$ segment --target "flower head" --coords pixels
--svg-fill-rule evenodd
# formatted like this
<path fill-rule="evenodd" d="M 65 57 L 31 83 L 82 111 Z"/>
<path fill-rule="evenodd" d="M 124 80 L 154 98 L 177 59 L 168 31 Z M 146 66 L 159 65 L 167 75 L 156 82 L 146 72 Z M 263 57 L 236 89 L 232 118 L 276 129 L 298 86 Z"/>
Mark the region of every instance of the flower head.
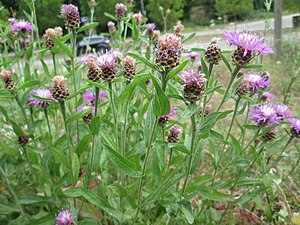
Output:
<path fill-rule="evenodd" d="M 31 92 L 31 97 L 28 99 L 30 107 L 31 106 L 38 106 L 38 105 L 45 108 L 49 106 L 50 104 L 51 103 L 42 100 L 36 99 L 35 96 L 43 98 L 52 99 L 54 99 L 50 90 L 48 89 L 38 89 Z"/>
<path fill-rule="evenodd" d="M 182 130 L 179 126 L 175 125 L 176 126 L 172 126 L 169 131 L 168 140 L 168 142 L 173 143 L 177 143 L 179 140 L 179 136 L 182 132 Z"/>
<path fill-rule="evenodd" d="M 161 117 L 160 117 L 158 122 L 160 125 L 164 125 L 168 123 L 169 118 L 175 116 L 176 109 L 175 111 L 175 109 L 172 105 L 170 108 L 170 113 Z"/>
<path fill-rule="evenodd" d="M 95 105 L 95 101 L 96 99 L 94 95 L 91 91 L 86 91 L 83 95 L 83 100 L 90 103 L 94 106 Z M 107 96 L 106 92 L 101 90 L 99 92 L 99 100 L 102 100 L 106 98 Z"/>
<path fill-rule="evenodd" d="M 149 24 L 146 24 L 147 34 L 151 39 L 153 36 L 153 32 L 156 26 L 154 23 L 148 23 Z"/>
<path fill-rule="evenodd" d="M 192 60 L 197 60 L 195 59 L 200 58 L 201 54 L 198 52 L 191 52 L 187 54 L 187 58 L 188 58 Z"/>
<path fill-rule="evenodd" d="M 61 27 L 57 27 L 53 28 L 50 28 L 46 29 L 44 36 L 43 34 L 43 38 L 45 41 L 46 47 L 51 48 L 55 46 L 56 45 L 54 41 L 53 42 L 52 37 L 62 37 L 63 34 L 62 29 Z"/>
<path fill-rule="evenodd" d="M 254 121 L 257 125 L 262 126 L 270 125 L 274 124 L 278 124 L 280 119 L 277 114 L 276 110 L 275 105 L 266 103 L 256 107 L 251 107 L 250 110 L 250 119 Z"/>
<path fill-rule="evenodd" d="M 110 50 L 110 51 L 99 53 L 97 58 L 96 59 L 98 65 L 102 70 L 102 78 L 107 81 L 110 82 L 116 77 L 117 68 L 116 67 L 116 53 L 113 52 L 115 51 Z"/>
<path fill-rule="evenodd" d="M 228 41 L 230 45 L 235 45 L 235 46 L 243 48 L 244 50 L 243 56 L 246 56 L 248 52 L 257 52 L 260 54 L 267 55 L 273 52 L 272 48 L 265 42 L 265 38 L 261 36 L 254 32 L 243 30 L 245 31 L 239 32 L 225 32 L 224 34 L 224 38 Z"/>
<path fill-rule="evenodd" d="M 287 120 L 291 123 L 290 126 L 291 132 L 293 136 L 298 137 L 300 137 L 300 119 L 298 118 L 290 118 Z"/>
<path fill-rule="evenodd" d="M 75 217 L 71 211 L 67 210 L 64 210 L 60 211 L 58 215 L 55 220 L 56 220 L 56 225 L 73 225 L 74 223 L 74 221 Z"/>
<path fill-rule="evenodd" d="M 71 29 L 75 29 L 79 28 L 80 24 L 80 16 L 79 12 L 78 7 L 72 4 L 63 4 L 61 8 L 61 15 L 64 20 L 65 24 L 66 27 Z"/>
<path fill-rule="evenodd" d="M 22 21 L 18 21 L 14 23 L 13 24 L 11 28 L 14 31 L 19 31 L 23 33 L 27 33 L 31 32 L 32 28 L 32 24 L 30 22 L 23 20 Z"/>
<path fill-rule="evenodd" d="M 108 30 L 109 28 L 109 33 L 112 33 L 116 31 L 115 23 L 111 21 L 110 20 L 107 24 Z"/>
<path fill-rule="evenodd" d="M 194 102 L 200 99 L 204 91 L 204 87 L 207 80 L 205 77 L 205 75 L 193 70 L 189 70 L 187 71 L 183 71 L 178 74 L 184 84 L 184 97 L 190 101 Z"/>
<path fill-rule="evenodd" d="M 272 93 L 268 92 L 264 92 L 261 97 L 261 100 L 264 101 L 270 101 L 274 99 L 275 99 L 275 97 Z M 255 93 L 254 96 L 256 98 L 260 97 L 259 96 L 258 93 Z"/>
<path fill-rule="evenodd" d="M 141 12 L 137 13 L 136 13 L 132 15 L 132 16 L 135 21 L 137 26 L 141 26 L 143 18 L 144 18 L 142 14 L 141 13 Z"/>
<path fill-rule="evenodd" d="M 245 79 L 249 82 L 250 88 L 251 91 L 255 91 L 262 90 L 271 85 L 270 84 L 269 78 L 268 78 L 261 73 L 260 72 L 252 71 L 251 71 L 245 74 Z"/>
<path fill-rule="evenodd" d="M 133 58 L 129 56 L 126 56 L 122 63 L 123 68 L 125 72 L 124 71 L 124 75 L 129 81 L 135 76 L 136 72 L 136 60 Z"/>
<path fill-rule="evenodd" d="M 180 52 L 183 51 L 183 45 L 182 45 L 180 37 L 174 34 L 166 34 L 158 38 L 158 40 L 156 46 L 156 62 L 158 66 L 164 67 L 168 70 L 173 68 L 177 66 L 179 64 Z"/>
<path fill-rule="evenodd" d="M 117 3 L 115 6 L 116 11 L 116 15 L 118 19 L 119 19 L 123 18 L 126 11 L 127 11 L 127 7 L 122 3 Z"/>
<path fill-rule="evenodd" d="M 181 35 L 181 33 L 184 29 L 184 25 L 180 24 L 178 24 L 174 26 L 174 33 L 179 36 Z"/>
<path fill-rule="evenodd" d="M 222 52 L 220 47 L 217 42 L 218 42 L 218 40 L 217 38 L 213 38 L 210 44 L 207 48 L 205 52 L 205 57 L 206 61 L 210 64 L 218 65 L 219 61 L 221 60 L 220 53 Z"/>
<path fill-rule="evenodd" d="M 291 116 L 292 115 L 292 111 L 289 108 L 289 107 L 283 104 L 275 104 L 274 107 L 276 111 L 276 113 L 279 119 L 282 120 L 286 118 L 287 116 Z"/>
<path fill-rule="evenodd" d="M 66 81 L 67 79 L 63 76 L 56 76 L 52 78 L 53 85 L 50 90 L 51 90 L 52 94 L 53 97 L 57 100 L 65 100 L 68 96 L 69 95 L 68 90 L 66 86 Z"/>

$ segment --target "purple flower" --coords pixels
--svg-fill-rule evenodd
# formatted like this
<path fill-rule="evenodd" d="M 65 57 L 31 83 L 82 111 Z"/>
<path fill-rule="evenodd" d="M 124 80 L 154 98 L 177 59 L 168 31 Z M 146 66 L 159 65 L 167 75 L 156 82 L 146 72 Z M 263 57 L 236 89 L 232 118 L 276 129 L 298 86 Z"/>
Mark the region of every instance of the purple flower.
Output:
<path fill-rule="evenodd" d="M 67 210 L 62 210 L 58 215 L 55 220 L 56 220 L 56 225 L 73 225 L 74 223 L 74 221 L 75 217 L 71 211 Z"/>
<path fill-rule="evenodd" d="M 177 143 L 179 140 L 179 136 L 182 132 L 181 128 L 179 126 L 175 125 L 176 126 L 172 126 L 169 130 L 168 141 L 170 143 Z"/>
<path fill-rule="evenodd" d="M 266 101 L 274 100 L 275 99 L 275 95 L 271 94 L 273 93 L 268 92 L 264 92 L 261 97 L 261 100 Z M 258 98 L 259 96 L 258 92 L 257 94 L 256 92 L 254 95 L 254 98 Z"/>
<path fill-rule="evenodd" d="M 116 31 L 115 23 L 111 21 L 110 20 L 107 24 L 108 30 L 109 28 L 109 33 L 114 33 L 112 32 Z"/>
<path fill-rule="evenodd" d="M 250 86 L 250 90 L 252 91 L 256 91 L 261 89 L 261 90 L 266 88 L 266 87 L 270 86 L 270 82 L 268 77 L 264 76 L 262 75 L 264 74 L 255 71 L 251 71 L 245 74 L 245 78 L 248 82 Z"/>
<path fill-rule="evenodd" d="M 194 59 L 200 58 L 201 54 L 197 52 L 191 52 L 187 54 L 187 58 L 190 58 L 192 60 L 196 60 Z"/>
<path fill-rule="evenodd" d="M 32 98 L 31 96 L 28 100 L 28 104 L 31 106 L 38 106 L 38 105 L 45 108 L 49 106 L 50 104 L 51 103 L 42 100 L 36 99 L 35 96 L 43 98 L 51 99 L 54 100 L 54 99 L 50 90 L 48 89 L 38 89 L 31 92 Z"/>
<path fill-rule="evenodd" d="M 86 63 L 90 60 L 95 58 L 94 57 L 92 54 L 88 54 L 83 56 L 79 59 L 78 64 L 80 64 L 81 65 Z"/>
<path fill-rule="evenodd" d="M 291 123 L 290 125 L 291 133 L 296 137 L 300 137 L 300 119 L 298 118 L 290 118 L 287 120 Z"/>
<path fill-rule="evenodd" d="M 79 12 L 78 7 L 72 4 L 63 4 L 61 8 L 61 15 L 64 20 L 66 28 L 72 28 L 70 29 L 78 28 L 80 25 L 80 16 Z"/>
<path fill-rule="evenodd" d="M 110 50 L 111 51 L 103 52 L 99 53 L 97 58 L 96 59 L 98 64 L 101 69 L 109 68 L 115 70 L 116 70 L 116 55 L 117 55 L 116 51 Z"/>
<path fill-rule="evenodd" d="M 91 91 L 86 91 L 83 95 L 83 100 L 92 104 L 93 105 L 95 105 L 95 101 L 96 99 L 94 95 Z M 106 92 L 101 90 L 99 92 L 99 100 L 102 100 L 106 98 L 107 96 Z"/>
<path fill-rule="evenodd" d="M 283 104 L 275 104 L 274 108 L 275 108 L 277 116 L 278 116 L 280 120 L 283 120 L 285 117 L 290 116 L 292 115 L 292 111 L 288 108 L 289 107 Z"/>
<path fill-rule="evenodd" d="M 182 131 L 180 127 L 176 125 L 174 126 L 172 126 L 169 131 L 171 132 L 169 133 L 172 133 L 178 136 Z"/>
<path fill-rule="evenodd" d="M 115 49 L 113 50 L 112 51 L 113 56 L 114 55 L 116 62 L 117 62 L 121 61 L 124 57 L 123 51 L 122 53 L 119 49 Z"/>
<path fill-rule="evenodd" d="M 18 20 L 14 18 L 9 18 L 8 21 L 9 24 L 13 24 L 17 22 L 18 22 Z"/>
<path fill-rule="evenodd" d="M 91 107 L 93 114 L 95 110 L 95 107 L 93 106 L 87 105 L 86 105 L 79 107 L 77 110 L 77 112 L 82 112 L 83 110 L 90 109 Z"/>
<path fill-rule="evenodd" d="M 156 26 L 154 23 L 148 23 L 149 24 L 146 24 L 147 34 L 150 38 L 151 37 L 153 36 L 153 32 Z"/>
<path fill-rule="evenodd" d="M 162 118 L 166 119 L 170 119 L 169 118 L 174 116 L 176 111 L 174 107 L 172 105 L 170 108 L 170 113 L 166 115 L 162 116 Z"/>
<path fill-rule="evenodd" d="M 224 38 L 228 41 L 230 45 L 234 45 L 238 47 L 244 48 L 244 52 L 243 56 L 246 56 L 248 52 L 257 52 L 260 54 L 269 55 L 267 54 L 273 53 L 273 51 L 271 47 L 265 42 L 265 38 L 261 36 L 254 32 L 243 30 L 245 31 L 239 32 L 224 32 Z"/>
<path fill-rule="evenodd" d="M 124 17 L 125 12 L 127 11 L 127 7 L 122 3 L 117 3 L 115 6 L 117 18 L 120 19 L 123 17 Z"/>
<path fill-rule="evenodd" d="M 30 22 L 23 20 L 21 21 L 16 22 L 12 25 L 11 29 L 14 31 L 19 31 L 23 33 L 31 32 L 32 28 L 32 24 Z"/>
<path fill-rule="evenodd" d="M 250 110 L 250 120 L 253 120 L 257 125 L 262 126 L 276 124 L 278 124 L 280 119 L 277 114 L 276 107 L 275 109 L 275 105 L 267 103 L 266 103 L 256 107 L 251 107 Z"/>

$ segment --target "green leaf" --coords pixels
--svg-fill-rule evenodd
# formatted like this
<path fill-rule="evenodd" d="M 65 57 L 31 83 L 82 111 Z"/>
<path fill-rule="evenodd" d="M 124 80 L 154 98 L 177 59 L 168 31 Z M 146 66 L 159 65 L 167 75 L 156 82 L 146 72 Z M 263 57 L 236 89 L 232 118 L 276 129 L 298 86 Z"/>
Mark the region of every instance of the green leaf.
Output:
<path fill-rule="evenodd" d="M 183 62 L 179 65 L 171 70 L 172 71 L 169 71 L 166 77 L 166 81 L 170 80 L 171 79 L 177 75 L 180 71 L 182 71 L 189 61 L 190 60 L 187 60 Z"/>
<path fill-rule="evenodd" d="M 190 40 L 197 35 L 195 34 L 197 33 L 193 33 L 191 34 L 187 37 L 183 39 L 182 43 L 188 42 Z"/>
<path fill-rule="evenodd" d="M 85 109 L 80 112 L 79 112 L 75 114 L 73 114 L 67 118 L 66 123 L 70 123 L 72 122 L 80 119 L 92 112 L 92 109 L 90 108 L 86 109 Z"/>
<path fill-rule="evenodd" d="M 242 68 L 249 69 L 259 69 L 263 68 L 263 64 L 246 64 L 242 66 Z"/>
<path fill-rule="evenodd" d="M 191 206 L 189 202 L 185 202 L 183 203 L 179 203 L 179 207 L 182 212 L 186 218 L 189 224 L 193 224 L 194 222 L 194 216 Z"/>
<path fill-rule="evenodd" d="M 182 122 L 186 120 L 191 118 L 191 116 L 195 114 L 198 110 L 199 112 L 199 105 L 195 104 L 192 104 L 188 105 L 188 106 L 182 114 L 180 118 L 179 119 L 180 122 Z"/>
<path fill-rule="evenodd" d="M 30 59 L 32 57 L 33 53 L 34 42 L 32 42 L 28 48 L 26 50 L 26 55 L 27 59 Z"/>
<path fill-rule="evenodd" d="M 92 137 L 92 134 L 88 134 L 84 136 L 80 141 L 76 149 L 76 152 L 80 158 L 80 156 L 84 151 L 89 151 L 89 144 Z M 94 117 L 93 119 L 95 119 Z"/>
<path fill-rule="evenodd" d="M 230 134 L 231 144 L 234 150 L 240 154 L 242 152 L 242 148 L 239 142 L 234 136 Z"/>
<path fill-rule="evenodd" d="M 18 150 L 10 147 L 7 145 L 3 143 L 0 143 L 0 152 L 1 152 L 8 155 L 8 156 L 13 157 L 19 156 L 20 154 Z"/>
<path fill-rule="evenodd" d="M 50 75 L 49 70 L 47 64 L 43 61 L 45 60 L 40 59 L 40 61 L 41 61 L 44 73 L 46 76 L 46 77 L 50 77 Z"/>
<path fill-rule="evenodd" d="M 197 51 L 195 52 L 205 53 L 206 51 L 206 49 L 200 48 L 191 48 L 191 51 Z"/>
<path fill-rule="evenodd" d="M 157 121 L 156 120 L 155 116 L 153 112 L 154 107 L 153 106 L 153 99 L 148 106 L 147 116 L 145 121 L 144 124 L 143 134 L 146 145 L 147 147 L 150 143 L 150 140 L 151 132 L 153 128 L 153 127 Z"/>
<path fill-rule="evenodd" d="M 209 73 L 207 65 L 203 57 L 201 57 L 201 68 L 203 69 L 201 69 L 206 76 L 207 78 L 208 76 L 208 71 Z"/>
<path fill-rule="evenodd" d="M 88 79 L 84 79 L 85 81 L 93 86 L 103 90 L 109 91 L 109 89 L 103 85 L 99 83 L 95 82 L 92 81 Z"/>
<path fill-rule="evenodd" d="M 219 192 L 215 190 L 212 187 L 200 186 L 199 187 L 195 189 L 197 189 L 197 193 L 203 197 L 204 198 L 208 200 L 220 201 L 229 200 L 231 199 L 231 195 L 226 194 Z"/>
<path fill-rule="evenodd" d="M 30 204 L 43 203 L 47 203 L 56 204 L 56 202 L 55 197 L 44 196 L 31 194 L 19 194 L 18 197 L 18 203 L 21 204 Z"/>
<path fill-rule="evenodd" d="M 143 152 L 144 150 L 145 152 L 145 148 L 146 144 L 144 140 L 139 142 L 128 152 L 126 152 L 126 158 L 129 158 L 139 154 Z"/>
<path fill-rule="evenodd" d="M 60 41 L 63 43 L 67 41 L 72 38 L 72 33 L 69 33 L 60 38 Z"/>
<path fill-rule="evenodd" d="M 24 78 L 25 84 L 28 80 L 29 82 L 31 78 L 30 68 L 29 63 L 26 62 L 25 64 L 24 71 Z"/>
<path fill-rule="evenodd" d="M 56 37 L 52 37 L 52 39 L 57 45 L 58 46 L 64 51 L 62 52 L 65 52 L 67 56 L 70 56 L 68 57 L 73 58 L 73 55 L 70 49 L 70 48 L 63 44 L 63 43 L 60 39 Z"/>
<path fill-rule="evenodd" d="M 104 12 L 104 15 L 109 18 L 115 21 L 117 21 L 117 18 L 111 14 L 106 12 Z"/>
<path fill-rule="evenodd" d="M 70 163 L 69 161 L 64 154 L 64 153 L 51 146 L 49 146 L 48 149 L 51 154 L 57 162 L 63 164 L 65 167 L 70 169 Z"/>
<path fill-rule="evenodd" d="M 156 71 L 158 70 L 157 66 L 147 59 L 139 54 L 131 52 L 127 53 L 127 55 L 132 57 L 138 60 L 147 66 Z"/>
<path fill-rule="evenodd" d="M 232 73 L 232 69 L 230 64 L 227 59 L 223 54 L 224 53 L 219 52 L 219 54 L 221 58 L 230 72 Z"/>
<path fill-rule="evenodd" d="M 169 147 L 174 150 L 179 151 L 188 155 L 191 155 L 191 152 L 182 144 L 169 144 Z"/>
<path fill-rule="evenodd" d="M 73 179 L 73 183 L 76 183 L 78 181 L 80 166 L 80 162 L 78 157 L 76 153 L 73 153 L 72 158 L 72 165 Z"/>
<path fill-rule="evenodd" d="M 252 98 L 248 96 L 244 95 L 242 95 L 241 98 L 245 100 L 251 104 L 255 104 L 255 100 Z"/>
<path fill-rule="evenodd" d="M 21 137 L 25 137 L 26 136 L 21 127 L 17 124 L 11 120 L 10 122 L 14 131 L 17 136 Z"/>
<path fill-rule="evenodd" d="M 33 87 L 41 84 L 41 82 L 37 80 L 30 80 L 32 81 L 28 81 L 18 87 L 19 90 L 23 90 L 24 89 Z"/>
<path fill-rule="evenodd" d="M 138 39 L 138 37 L 139 31 L 137 26 L 136 23 L 135 19 L 132 19 L 132 25 L 133 23 L 132 30 L 132 38 L 134 41 Z"/>
<path fill-rule="evenodd" d="M 223 135 L 213 130 L 211 130 L 210 133 L 212 137 L 222 142 L 224 142 L 224 138 Z"/>
<path fill-rule="evenodd" d="M 137 170 L 136 165 L 136 164 L 130 161 L 117 152 L 107 144 L 104 144 L 106 148 L 105 148 L 109 154 L 111 160 L 115 165 L 117 167 L 126 174 L 132 177 L 136 177 L 137 178 L 141 176 L 140 172 Z"/>
<path fill-rule="evenodd" d="M 108 213 L 108 216 L 111 216 L 121 221 L 123 217 L 122 213 L 118 210 L 109 205 L 107 200 L 102 198 L 102 197 L 97 194 L 95 194 L 92 192 L 87 190 L 76 188 L 70 188 L 72 189 L 68 189 L 63 192 L 65 196 L 73 198 L 83 197 L 85 199 L 90 203 L 98 207 Z"/>
<path fill-rule="evenodd" d="M 77 30 L 77 33 L 83 32 L 83 31 L 92 29 L 96 27 L 96 25 L 97 27 L 99 23 L 97 22 L 92 22 L 94 23 L 90 23 L 85 25 L 81 27 Z"/>
<path fill-rule="evenodd" d="M 164 115 L 166 115 L 170 113 L 170 102 L 168 98 L 162 90 L 159 84 L 155 78 L 153 77 L 152 76 L 152 81 L 154 85 L 156 90 L 156 94 L 154 98 L 153 105 L 153 114 L 159 118 Z"/>
<path fill-rule="evenodd" d="M 93 135 L 97 135 L 99 131 L 100 125 L 100 117 L 98 116 L 94 117 L 93 118 L 91 121 L 90 128 L 91 132 Z"/>
<path fill-rule="evenodd" d="M 39 96 L 34 95 L 30 96 L 35 99 L 40 100 L 54 104 L 55 103 L 57 103 L 57 101 L 49 98 L 43 98 Z"/>

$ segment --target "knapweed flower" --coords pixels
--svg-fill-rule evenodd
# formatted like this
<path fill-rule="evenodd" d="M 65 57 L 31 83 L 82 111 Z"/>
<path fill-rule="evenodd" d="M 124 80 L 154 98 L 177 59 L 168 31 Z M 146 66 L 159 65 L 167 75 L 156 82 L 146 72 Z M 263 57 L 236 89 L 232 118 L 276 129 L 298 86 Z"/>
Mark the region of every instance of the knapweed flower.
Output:
<path fill-rule="evenodd" d="M 66 81 L 67 79 L 63 76 L 56 76 L 52 78 L 53 85 L 50 89 L 54 98 L 54 99 L 59 100 L 65 100 L 68 96 L 69 95 L 68 90 L 66 86 Z"/>
<path fill-rule="evenodd" d="M 174 26 L 174 33 L 179 36 L 180 36 L 182 32 L 184 29 L 184 25 L 180 24 L 178 24 Z"/>
<path fill-rule="evenodd" d="M 36 99 L 35 96 L 43 98 L 52 99 L 54 99 L 50 90 L 48 89 L 38 89 L 31 92 L 31 96 L 28 100 L 28 104 L 31 106 L 35 106 L 33 107 L 40 106 L 44 108 L 47 108 L 50 104 L 51 103 L 42 100 Z"/>
<path fill-rule="evenodd" d="M 13 24 L 19 21 L 15 18 L 9 18 L 8 21 L 8 23 L 12 25 Z"/>
<path fill-rule="evenodd" d="M 19 136 L 18 135 L 17 140 L 19 144 L 19 145 L 24 146 L 28 144 L 29 142 L 29 137 L 25 136 Z"/>
<path fill-rule="evenodd" d="M 124 56 L 123 52 L 118 49 L 115 49 L 111 50 L 111 51 L 115 59 L 116 63 L 120 63 L 124 57 Z"/>
<path fill-rule="evenodd" d="M 178 74 L 184 84 L 184 97 L 191 102 L 195 102 L 201 98 L 204 91 L 205 84 L 207 81 L 204 74 L 202 74 L 197 71 L 191 70 L 187 70 L 189 71 L 183 71 Z"/>
<path fill-rule="evenodd" d="M 73 225 L 75 224 L 74 219 L 75 221 L 75 217 L 71 211 L 67 210 L 62 210 L 62 212 L 61 210 L 55 220 L 56 221 L 56 225 Z"/>
<path fill-rule="evenodd" d="M 92 111 L 88 114 L 84 116 L 83 117 L 82 119 L 87 123 L 89 123 L 93 118 L 93 113 L 95 112 L 95 108 L 94 106 L 84 105 L 86 106 L 82 106 L 77 109 L 77 112 L 81 112 L 88 109 L 92 109 Z"/>
<path fill-rule="evenodd" d="M 89 102 L 90 103 L 94 106 L 95 105 L 95 101 L 96 99 L 94 95 L 91 91 L 86 91 L 83 95 L 83 99 L 85 102 Z M 106 92 L 101 90 L 99 91 L 99 95 L 98 99 L 101 100 L 105 99 L 107 96 Z"/>
<path fill-rule="evenodd" d="M 147 25 L 146 23 L 147 34 L 149 38 L 152 38 L 153 37 L 153 33 L 155 29 L 156 25 L 153 23 L 148 23 Z"/>
<path fill-rule="evenodd" d="M 156 46 L 156 64 L 166 70 L 169 70 L 175 67 L 179 64 L 180 54 L 182 50 L 183 52 L 183 45 L 182 45 L 180 37 L 174 34 L 166 34 L 158 38 L 158 40 Z"/>
<path fill-rule="evenodd" d="M 132 16 L 135 21 L 137 26 L 141 26 L 143 18 L 144 18 L 142 14 L 141 13 L 141 12 L 137 13 L 136 13 L 132 15 Z"/>
<path fill-rule="evenodd" d="M 261 96 L 261 100 L 264 101 L 270 101 L 275 99 L 275 95 L 271 94 L 273 93 L 268 92 L 264 92 Z M 255 98 L 259 98 L 259 94 L 257 93 L 255 93 L 253 97 Z"/>
<path fill-rule="evenodd" d="M 250 90 L 253 91 L 263 90 L 268 87 L 270 86 L 270 82 L 268 77 L 264 76 L 263 73 L 258 72 L 254 71 L 250 71 L 244 75 L 246 80 L 248 81 L 250 86 Z"/>
<path fill-rule="evenodd" d="M 198 58 L 200 58 L 201 54 L 198 52 L 191 52 L 187 54 L 187 58 L 192 59 L 190 60 L 194 61 Z"/>
<path fill-rule="evenodd" d="M 264 140 L 269 142 L 274 140 L 276 137 L 277 131 L 278 133 L 278 129 L 277 127 L 273 127 L 273 128 L 262 136 L 262 137 Z"/>
<path fill-rule="evenodd" d="M 25 34 L 26 33 L 27 33 L 31 32 L 32 28 L 32 24 L 30 22 L 23 20 L 19 21 L 18 21 L 14 23 L 13 24 L 11 28 L 14 31 L 19 31 Z"/>
<path fill-rule="evenodd" d="M 87 60 L 86 64 L 88 69 L 87 78 L 92 81 L 95 82 L 99 81 L 101 79 L 102 75 L 102 71 L 100 67 L 98 65 L 94 59 L 91 59 Z"/>
<path fill-rule="evenodd" d="M 116 76 L 117 69 L 116 66 L 116 58 L 114 53 L 111 49 L 110 51 L 104 52 L 99 53 L 97 59 L 96 57 L 96 61 L 99 67 L 101 68 L 102 72 L 102 79 L 109 82 L 112 82 Z"/>
<path fill-rule="evenodd" d="M 292 115 L 292 112 L 289 108 L 289 107 L 283 104 L 275 104 L 274 107 L 276 111 L 277 117 L 278 115 L 279 120 L 283 120 L 284 119 L 287 117 Z"/>
<path fill-rule="evenodd" d="M 280 119 L 277 114 L 276 109 L 274 104 L 265 103 L 257 107 L 251 107 L 250 110 L 250 120 L 253 120 L 257 125 L 261 126 L 265 126 L 279 123 Z"/>
<path fill-rule="evenodd" d="M 255 52 L 259 54 L 267 55 L 273 52 L 272 48 L 265 42 L 265 38 L 261 36 L 254 32 L 246 31 L 245 30 L 241 32 L 226 32 L 224 33 L 224 37 L 228 42 L 230 45 L 234 45 L 237 46 L 237 49 L 232 57 L 235 64 L 240 65 L 247 63 L 249 63 L 253 57 L 253 55 Z"/>
<path fill-rule="evenodd" d="M 136 73 L 136 60 L 133 58 L 129 56 L 126 56 L 122 63 L 123 68 L 125 72 L 124 71 L 124 75 L 130 82 L 131 80 L 135 75 Z"/>
<path fill-rule="evenodd" d="M 72 4 L 63 4 L 61 8 L 61 15 L 64 20 L 64 21 L 66 28 L 71 29 L 75 29 L 79 28 L 80 24 L 80 16 L 79 12 L 78 7 Z"/>
<path fill-rule="evenodd" d="M 205 107 L 204 111 L 204 115 L 203 116 L 205 117 L 211 113 L 212 113 L 212 105 L 210 104 L 206 104 Z M 203 107 L 200 107 L 199 111 L 199 115 L 202 116 L 202 113 Z"/>
<path fill-rule="evenodd" d="M 84 55 L 79 58 L 78 63 L 79 65 L 86 64 L 89 60 L 94 59 L 94 55 L 92 54 L 86 54 L 88 55 Z"/>
<path fill-rule="evenodd" d="M 8 91 L 12 91 L 16 88 L 16 84 L 14 80 L 13 79 L 13 72 L 11 71 L 5 71 L 5 70 L 0 72 L 0 77 L 3 81 L 5 85 L 5 87 Z"/>
<path fill-rule="evenodd" d="M 46 29 L 45 34 L 43 36 L 44 41 L 45 39 L 45 44 L 47 48 L 51 48 L 55 46 L 56 45 L 54 41 L 51 39 L 54 37 L 62 37 L 63 33 L 63 32 L 61 27 L 56 27 L 54 28 L 50 28 Z"/>
<path fill-rule="evenodd" d="M 210 64 L 218 65 L 218 64 L 221 59 L 220 55 L 218 54 L 222 52 L 221 49 L 217 43 L 218 38 L 213 38 L 210 44 L 206 50 L 205 55 L 205 57 L 206 61 Z"/>
<path fill-rule="evenodd" d="M 295 137 L 300 138 L 300 119 L 298 118 L 289 118 L 288 120 L 291 124 L 290 123 L 290 128 L 291 134 Z"/>
<path fill-rule="evenodd" d="M 160 35 L 160 31 L 158 30 L 154 30 L 153 33 L 153 38 L 154 40 L 158 40 L 158 39 Z"/>
<path fill-rule="evenodd" d="M 182 130 L 179 126 L 175 125 L 176 126 L 172 126 L 169 131 L 168 140 L 169 143 L 177 143 L 179 140 L 179 136 L 182 132 Z"/>
<path fill-rule="evenodd" d="M 202 70 L 202 66 L 201 62 L 197 62 L 197 70 L 200 74 Z"/>
<path fill-rule="evenodd" d="M 170 108 L 170 113 L 159 118 L 158 123 L 160 125 L 164 125 L 168 123 L 169 118 L 173 117 L 174 116 L 176 111 L 174 107 L 172 105 Z"/>
<path fill-rule="evenodd" d="M 133 4 L 133 0 L 126 0 L 126 4 L 129 6 L 131 6 Z"/>
<path fill-rule="evenodd" d="M 115 23 L 111 21 L 110 20 L 107 24 L 107 26 L 110 34 L 111 32 L 111 34 L 114 33 L 116 30 Z"/>
<path fill-rule="evenodd" d="M 237 88 L 235 94 L 239 96 L 246 95 L 247 95 L 250 89 L 250 85 L 248 81 L 249 80 L 243 79 Z"/>
<path fill-rule="evenodd" d="M 126 11 L 127 11 L 127 7 L 122 3 L 118 3 L 115 5 L 116 15 L 118 19 L 122 19 L 123 18 Z"/>

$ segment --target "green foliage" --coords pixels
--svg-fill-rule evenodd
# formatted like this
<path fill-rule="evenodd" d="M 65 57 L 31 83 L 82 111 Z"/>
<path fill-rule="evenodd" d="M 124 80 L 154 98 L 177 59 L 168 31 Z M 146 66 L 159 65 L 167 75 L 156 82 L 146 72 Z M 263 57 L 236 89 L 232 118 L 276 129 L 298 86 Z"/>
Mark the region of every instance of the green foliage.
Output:
<path fill-rule="evenodd" d="M 253 0 L 216 0 L 215 3 L 215 7 L 219 15 L 225 17 L 233 17 L 235 18 L 239 16 L 244 16 L 253 11 Z"/>
<path fill-rule="evenodd" d="M 283 9 L 286 10 L 293 12 L 300 12 L 300 4 L 298 0 L 283 0 L 282 3 Z"/>
<path fill-rule="evenodd" d="M 167 0 L 163 1 L 159 0 L 149 0 L 149 1 L 146 7 L 147 9 L 149 18 L 161 28 L 163 28 L 163 20 L 162 11 L 158 9 L 160 6 L 163 7 L 164 15 L 166 12 L 166 10 L 170 9 L 170 13 L 168 14 L 166 19 L 167 25 L 167 29 L 169 30 L 173 29 L 173 27 L 176 23 L 176 22 L 182 18 L 183 14 L 183 9 L 185 4 L 185 0 Z"/>

